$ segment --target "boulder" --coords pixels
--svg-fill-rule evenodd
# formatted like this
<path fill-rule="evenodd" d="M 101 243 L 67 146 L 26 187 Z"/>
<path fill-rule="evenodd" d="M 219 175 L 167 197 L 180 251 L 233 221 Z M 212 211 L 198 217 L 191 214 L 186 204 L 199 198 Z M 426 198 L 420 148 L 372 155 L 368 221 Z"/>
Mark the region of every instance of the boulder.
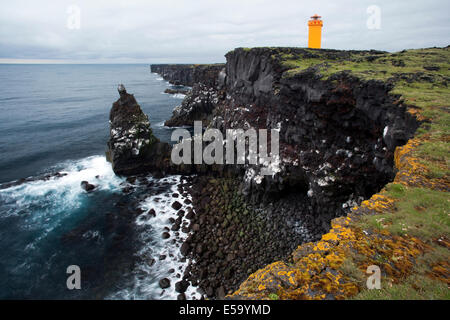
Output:
<path fill-rule="evenodd" d="M 189 286 L 189 285 L 188 281 L 184 280 L 182 280 L 180 281 L 175 283 L 175 291 L 179 293 L 184 293 L 187 289 Z"/>
<path fill-rule="evenodd" d="M 190 245 L 186 242 L 184 242 L 181 247 L 180 250 L 181 254 L 184 256 L 186 256 L 188 253 L 190 249 Z"/>
<path fill-rule="evenodd" d="M 162 235 L 163 240 L 164 239 L 166 239 L 170 238 L 170 234 L 168 232 L 164 232 Z"/>
<path fill-rule="evenodd" d="M 164 289 L 169 288 L 171 284 L 169 279 L 165 278 L 164 278 L 160 280 L 159 283 L 160 288 Z"/>
<path fill-rule="evenodd" d="M 177 201 L 176 201 L 172 203 L 172 208 L 176 210 L 178 210 L 183 206 Z"/>
<path fill-rule="evenodd" d="M 81 184 L 82 189 L 88 192 L 92 192 L 96 187 L 95 185 L 91 184 L 87 181 L 82 181 Z"/>

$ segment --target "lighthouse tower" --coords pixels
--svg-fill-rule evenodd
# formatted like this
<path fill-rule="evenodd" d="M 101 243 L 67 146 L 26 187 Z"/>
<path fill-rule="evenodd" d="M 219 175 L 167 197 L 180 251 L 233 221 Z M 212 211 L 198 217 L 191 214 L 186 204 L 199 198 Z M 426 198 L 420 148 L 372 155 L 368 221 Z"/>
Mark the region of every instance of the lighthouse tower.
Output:
<path fill-rule="evenodd" d="M 322 22 L 321 17 L 316 14 L 310 18 L 312 19 L 308 21 L 309 31 L 308 47 L 311 48 L 321 49 L 321 36 L 323 24 L 323 20 Z"/>

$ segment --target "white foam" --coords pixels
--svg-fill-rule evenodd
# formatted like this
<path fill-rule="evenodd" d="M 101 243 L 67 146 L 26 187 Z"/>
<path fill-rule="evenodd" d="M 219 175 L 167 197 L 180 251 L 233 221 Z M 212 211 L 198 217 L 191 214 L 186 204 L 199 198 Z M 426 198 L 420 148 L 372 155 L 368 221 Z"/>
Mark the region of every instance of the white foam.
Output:
<path fill-rule="evenodd" d="M 21 215 L 23 218 L 23 228 L 28 229 L 42 228 L 46 231 L 41 235 L 40 239 L 44 237 L 55 227 L 60 224 L 63 219 L 71 214 L 73 210 L 78 208 L 82 205 L 83 197 L 89 196 L 81 187 L 81 181 L 87 181 L 96 186 L 96 190 L 108 190 L 114 192 L 120 190 L 120 184 L 123 180 L 115 175 L 109 163 L 107 162 L 105 157 L 99 156 L 94 156 L 75 161 L 66 162 L 58 166 L 64 168 L 60 172 L 67 175 L 60 177 L 53 177 L 47 180 L 37 180 L 28 182 L 0 190 L 0 198 L 7 209 L 3 216 Z M 34 245 L 30 243 L 30 248 Z"/>
<path fill-rule="evenodd" d="M 141 241 L 145 244 L 138 253 L 139 257 L 144 257 L 144 262 L 137 266 L 133 273 L 134 277 L 133 281 L 134 283 L 132 288 L 123 289 L 107 298 L 110 299 L 148 299 L 149 297 L 155 299 L 176 299 L 178 294 L 175 290 L 175 283 L 182 280 L 185 269 L 190 261 L 180 262 L 183 258 L 180 251 L 181 244 L 184 242 L 188 234 L 183 233 L 180 228 L 178 238 L 175 231 L 166 231 L 173 225 L 169 222 L 169 218 L 178 219 L 177 212 L 179 211 L 172 208 L 172 203 L 177 201 L 182 205 L 181 209 L 185 211 L 185 215 L 192 206 L 184 203 L 185 198 L 191 200 L 191 196 L 184 197 L 178 190 L 178 185 L 180 184 L 181 176 L 171 176 L 160 180 L 148 179 L 155 181 L 155 185 L 164 182 L 169 182 L 171 185 L 168 191 L 163 194 L 159 194 L 148 197 L 141 203 L 141 207 L 144 211 L 136 220 L 136 225 L 143 230 L 140 234 Z M 201 296 L 195 287 L 190 286 L 185 294 L 187 299 L 199 299 Z M 166 289 L 161 289 L 159 285 L 159 280 L 166 278 L 170 280 L 171 286 Z M 162 232 L 169 232 L 170 238 L 166 239 L 162 239 Z M 155 263 L 151 266 L 145 259 L 155 259 Z M 152 217 L 148 214 L 152 209 L 156 211 L 156 216 Z M 178 198 L 171 197 L 173 193 L 179 193 Z M 164 260 L 158 260 L 161 255 L 167 256 Z M 183 217 L 181 225 L 189 220 Z M 169 269 L 173 269 L 176 271 L 170 274 Z M 176 243 L 172 243 L 172 239 L 177 239 Z M 180 278 L 175 276 L 179 274 Z"/>
<path fill-rule="evenodd" d="M 174 127 L 165 126 L 165 121 L 162 121 L 155 124 L 153 125 L 156 127 L 161 127 L 163 128 L 172 130 L 177 129 L 189 129 L 193 127 L 191 126 L 186 125 L 182 126 L 172 126 Z"/>
<path fill-rule="evenodd" d="M 178 99 L 183 99 L 187 96 L 185 94 L 177 93 L 173 94 L 172 93 L 172 97 Z"/>

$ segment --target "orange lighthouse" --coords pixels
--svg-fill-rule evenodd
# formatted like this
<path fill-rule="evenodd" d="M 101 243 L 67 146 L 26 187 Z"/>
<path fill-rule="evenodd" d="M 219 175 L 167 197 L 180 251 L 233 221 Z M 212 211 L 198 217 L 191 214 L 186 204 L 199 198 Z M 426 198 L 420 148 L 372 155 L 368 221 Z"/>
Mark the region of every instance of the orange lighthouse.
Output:
<path fill-rule="evenodd" d="M 308 21 L 309 31 L 308 47 L 311 48 L 321 49 L 321 36 L 323 24 L 323 20 L 322 22 L 321 17 L 316 14 L 310 18 L 312 19 Z"/>

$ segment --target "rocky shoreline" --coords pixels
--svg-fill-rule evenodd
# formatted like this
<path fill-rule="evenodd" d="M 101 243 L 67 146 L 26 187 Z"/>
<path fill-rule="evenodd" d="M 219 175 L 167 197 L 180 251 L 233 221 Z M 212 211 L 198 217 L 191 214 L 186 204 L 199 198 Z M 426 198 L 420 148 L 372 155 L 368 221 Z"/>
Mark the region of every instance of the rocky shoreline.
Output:
<path fill-rule="evenodd" d="M 177 211 L 177 218 L 170 219 L 171 228 L 166 227 L 166 231 L 161 235 L 162 239 L 178 241 L 180 233 L 188 236 L 180 246 L 181 260 L 187 263 L 184 274 L 176 274 L 179 280 L 173 283 L 167 278 L 160 279 L 159 284 L 162 291 L 173 285 L 180 299 L 193 298 L 185 293 L 191 287 L 191 292 L 197 288 L 201 298 L 209 298 L 222 299 L 236 290 L 242 282 L 252 273 L 275 260 L 290 260 L 289 254 L 301 243 L 318 240 L 321 235 L 320 231 L 314 232 L 314 218 L 305 214 L 309 208 L 300 208 L 298 203 L 307 203 L 300 195 L 292 194 L 280 199 L 269 206 L 249 204 L 239 191 L 239 182 L 235 179 L 199 175 L 201 176 L 183 176 L 177 192 L 172 194 L 171 207 Z M 161 213 L 152 209 L 142 214 L 150 220 Z M 187 205 L 188 210 L 181 208 Z M 170 232 L 176 237 L 172 239 Z"/>

